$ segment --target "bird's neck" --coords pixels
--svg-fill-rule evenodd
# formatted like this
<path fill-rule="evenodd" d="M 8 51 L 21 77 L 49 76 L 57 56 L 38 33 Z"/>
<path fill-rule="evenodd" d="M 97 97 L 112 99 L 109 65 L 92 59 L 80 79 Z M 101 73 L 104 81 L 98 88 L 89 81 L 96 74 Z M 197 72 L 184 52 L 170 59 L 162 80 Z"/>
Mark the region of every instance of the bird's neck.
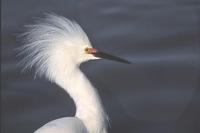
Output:
<path fill-rule="evenodd" d="M 78 67 L 75 67 L 69 71 L 69 70 L 65 73 L 63 73 L 63 77 L 61 79 L 59 78 L 57 83 L 64 89 L 67 91 L 74 101 L 76 106 L 76 114 L 75 116 L 81 119 L 85 125 L 89 132 L 102 133 L 106 132 L 106 122 L 107 116 L 104 111 L 101 101 L 96 90 L 89 81 L 86 77 L 80 70 Z"/>

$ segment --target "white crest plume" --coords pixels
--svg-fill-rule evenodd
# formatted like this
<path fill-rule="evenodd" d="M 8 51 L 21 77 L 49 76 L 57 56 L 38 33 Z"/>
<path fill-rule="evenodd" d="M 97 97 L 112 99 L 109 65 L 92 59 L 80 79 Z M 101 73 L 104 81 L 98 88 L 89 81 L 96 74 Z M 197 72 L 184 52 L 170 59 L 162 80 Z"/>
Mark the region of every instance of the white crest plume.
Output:
<path fill-rule="evenodd" d="M 45 14 L 46 17 L 42 19 L 38 19 L 34 25 L 29 25 L 27 26 L 28 30 L 23 36 L 25 37 L 25 41 L 24 39 L 25 45 L 24 44 L 21 48 L 20 46 L 20 55 L 22 54 L 24 58 L 21 60 L 20 65 L 24 66 L 24 70 L 30 69 L 33 68 L 35 69 L 35 75 L 43 76 L 43 75 L 50 80 L 53 80 L 54 76 L 56 76 L 56 74 L 55 70 L 59 70 L 58 65 L 62 64 L 62 66 L 67 68 L 68 63 L 64 64 L 58 61 L 62 61 L 66 60 L 72 57 L 67 57 L 68 55 L 67 51 L 68 52 L 74 52 L 66 49 L 72 45 L 84 45 L 91 46 L 90 42 L 86 34 L 82 29 L 76 22 L 68 20 L 67 18 L 53 14 Z"/>

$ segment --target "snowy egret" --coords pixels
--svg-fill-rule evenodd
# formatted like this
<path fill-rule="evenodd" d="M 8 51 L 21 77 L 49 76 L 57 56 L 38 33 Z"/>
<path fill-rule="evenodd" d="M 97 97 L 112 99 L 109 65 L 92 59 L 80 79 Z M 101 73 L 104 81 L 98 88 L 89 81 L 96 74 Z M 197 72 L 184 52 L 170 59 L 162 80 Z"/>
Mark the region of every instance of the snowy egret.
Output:
<path fill-rule="evenodd" d="M 37 21 L 36 24 L 28 26 L 28 31 L 24 35 L 26 45 L 25 43 L 20 49 L 21 53 L 24 57 L 19 64 L 23 65 L 25 70 L 35 68 L 35 74 L 39 76 L 43 76 L 49 80 L 56 83 L 68 93 L 74 101 L 76 108 L 76 112 L 74 117 L 66 117 L 54 120 L 46 124 L 34 132 L 37 133 L 107 133 L 107 129 L 108 117 L 104 110 L 100 99 L 96 90 L 78 67 L 83 62 L 94 59 L 104 58 L 121 62 L 126 63 L 131 63 L 123 59 L 100 51 L 92 47 L 90 42 L 86 34 L 82 29 L 76 22 L 68 20 L 67 18 L 53 14 L 47 14 L 46 17 Z"/>

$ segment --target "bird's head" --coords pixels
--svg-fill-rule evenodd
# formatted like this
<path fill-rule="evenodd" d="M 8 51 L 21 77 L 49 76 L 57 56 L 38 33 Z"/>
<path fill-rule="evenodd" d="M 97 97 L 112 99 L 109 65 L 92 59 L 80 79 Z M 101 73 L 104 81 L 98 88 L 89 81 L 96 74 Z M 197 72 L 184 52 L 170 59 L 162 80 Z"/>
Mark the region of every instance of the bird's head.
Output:
<path fill-rule="evenodd" d="M 24 66 L 24 69 L 30 69 L 33 67 L 35 68 L 36 74 L 41 76 L 44 75 L 49 79 L 53 79 L 60 74 L 74 67 L 79 66 L 83 62 L 90 60 L 99 59 L 103 58 L 117 61 L 125 63 L 131 63 L 123 59 L 106 53 L 93 48 L 86 34 L 79 25 L 75 22 L 71 21 L 66 18 L 57 15 L 47 14 L 45 18 L 37 20 L 36 24 L 28 26 L 28 31 L 24 35 L 25 40 L 25 44 L 20 48 L 20 52 L 23 56 L 23 60 L 19 63 Z"/>

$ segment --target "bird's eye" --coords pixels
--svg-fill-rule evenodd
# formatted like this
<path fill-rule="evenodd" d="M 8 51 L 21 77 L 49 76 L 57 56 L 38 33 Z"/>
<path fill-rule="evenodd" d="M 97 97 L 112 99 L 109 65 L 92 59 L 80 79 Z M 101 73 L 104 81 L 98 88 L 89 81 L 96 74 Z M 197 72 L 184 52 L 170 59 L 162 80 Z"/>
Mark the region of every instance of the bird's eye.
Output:
<path fill-rule="evenodd" d="M 86 49 L 85 47 L 85 52 L 88 52 L 89 50 L 88 46 Z"/>
<path fill-rule="evenodd" d="M 89 47 L 85 48 L 85 52 L 88 54 L 93 54 L 97 53 L 97 49 L 93 48 L 87 48 Z"/>

